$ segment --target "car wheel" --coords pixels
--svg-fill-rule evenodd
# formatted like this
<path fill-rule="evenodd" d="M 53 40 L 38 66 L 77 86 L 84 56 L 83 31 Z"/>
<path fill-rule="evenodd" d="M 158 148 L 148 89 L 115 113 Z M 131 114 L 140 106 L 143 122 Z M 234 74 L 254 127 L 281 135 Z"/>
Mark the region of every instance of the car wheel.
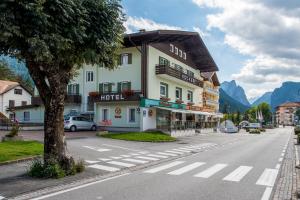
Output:
<path fill-rule="evenodd" d="M 70 127 L 70 131 L 73 132 L 75 132 L 77 130 L 76 125 L 75 127 L 74 125 Z"/>
<path fill-rule="evenodd" d="M 97 129 L 97 128 L 94 124 L 91 129 L 92 131 L 96 131 Z"/>

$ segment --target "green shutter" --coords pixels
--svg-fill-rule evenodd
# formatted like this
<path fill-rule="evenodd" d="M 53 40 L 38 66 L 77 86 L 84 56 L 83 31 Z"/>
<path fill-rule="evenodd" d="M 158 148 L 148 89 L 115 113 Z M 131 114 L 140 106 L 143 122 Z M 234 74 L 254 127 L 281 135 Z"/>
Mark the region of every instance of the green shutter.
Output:
<path fill-rule="evenodd" d="M 162 57 L 159 57 L 159 65 L 164 65 L 164 62 Z"/>
<path fill-rule="evenodd" d="M 168 84 L 166 84 L 166 97 L 168 98 L 169 97 L 168 92 Z"/>
<path fill-rule="evenodd" d="M 99 93 L 103 93 L 103 83 L 100 83 L 99 86 Z"/>
<path fill-rule="evenodd" d="M 109 83 L 109 90 L 110 94 L 112 91 L 112 87 L 113 83 Z"/>
<path fill-rule="evenodd" d="M 67 94 L 71 94 L 71 86 L 70 83 L 67 87 Z"/>
<path fill-rule="evenodd" d="M 121 82 L 118 82 L 117 88 L 118 92 L 121 92 Z"/>
<path fill-rule="evenodd" d="M 79 84 L 76 84 L 76 94 L 79 94 Z"/>
<path fill-rule="evenodd" d="M 126 83 L 128 84 L 128 90 L 131 90 L 131 82 Z"/>
<path fill-rule="evenodd" d="M 132 54 L 130 52 L 128 55 L 128 64 L 132 64 Z"/>

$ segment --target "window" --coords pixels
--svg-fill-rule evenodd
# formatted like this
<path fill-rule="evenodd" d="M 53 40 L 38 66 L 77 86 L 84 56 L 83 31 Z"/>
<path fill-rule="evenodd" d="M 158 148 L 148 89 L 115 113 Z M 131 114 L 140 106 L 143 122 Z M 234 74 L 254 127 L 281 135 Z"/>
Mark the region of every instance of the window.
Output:
<path fill-rule="evenodd" d="M 183 70 L 183 69 L 180 65 L 176 64 L 175 65 L 175 69 L 182 72 Z"/>
<path fill-rule="evenodd" d="M 79 94 L 79 84 L 69 84 L 67 90 L 67 94 L 71 95 L 78 94 Z"/>
<path fill-rule="evenodd" d="M 132 54 L 130 53 L 125 53 L 120 55 L 120 59 L 119 64 L 122 65 L 132 64 Z"/>
<path fill-rule="evenodd" d="M 92 75 L 94 75 L 93 72 L 94 71 L 87 71 L 86 74 L 86 82 L 93 82 L 94 80 L 94 76 Z"/>
<path fill-rule="evenodd" d="M 108 109 L 106 108 L 104 109 L 102 109 L 102 118 L 103 122 L 104 120 L 108 120 L 109 116 L 108 115 Z"/>
<path fill-rule="evenodd" d="M 163 97 L 168 97 L 168 85 L 164 83 L 160 83 L 160 96 Z"/>
<path fill-rule="evenodd" d="M 94 104 L 90 97 L 88 95 L 87 100 L 87 111 L 94 111 Z"/>
<path fill-rule="evenodd" d="M 188 91 L 187 95 L 187 99 L 189 102 L 193 102 L 193 92 L 192 91 Z"/>
<path fill-rule="evenodd" d="M 99 86 L 99 92 L 102 93 L 111 93 L 112 91 L 112 89 L 113 83 L 100 83 Z"/>
<path fill-rule="evenodd" d="M 119 82 L 118 85 L 118 92 L 126 91 L 131 90 L 131 82 Z"/>
<path fill-rule="evenodd" d="M 179 50 L 179 56 L 182 57 L 182 50 Z"/>
<path fill-rule="evenodd" d="M 22 95 L 22 89 L 14 89 L 14 94 Z"/>
<path fill-rule="evenodd" d="M 174 45 L 172 44 L 170 44 L 170 52 L 174 52 Z"/>
<path fill-rule="evenodd" d="M 129 108 L 128 115 L 128 120 L 131 124 L 132 123 L 136 122 L 136 112 L 135 108 Z"/>
<path fill-rule="evenodd" d="M 170 66 L 170 61 L 162 57 L 159 57 L 159 65 Z"/>
<path fill-rule="evenodd" d="M 194 77 L 194 73 L 191 71 L 187 70 L 187 75 L 190 77 Z"/>
<path fill-rule="evenodd" d="M 21 104 L 22 106 L 26 106 L 27 105 L 27 101 L 22 101 Z"/>
<path fill-rule="evenodd" d="M 30 112 L 26 111 L 24 113 L 24 121 L 30 121 Z"/>
<path fill-rule="evenodd" d="M 179 48 L 175 47 L 175 54 L 178 55 L 178 49 Z"/>
<path fill-rule="evenodd" d="M 183 52 L 183 59 L 186 60 L 186 54 L 187 53 Z"/>
<path fill-rule="evenodd" d="M 9 100 L 9 105 L 10 109 L 11 107 L 15 107 L 15 101 L 13 100 Z"/>
<path fill-rule="evenodd" d="M 177 87 L 176 88 L 175 92 L 176 98 L 176 99 L 181 100 L 182 100 L 182 89 Z"/>

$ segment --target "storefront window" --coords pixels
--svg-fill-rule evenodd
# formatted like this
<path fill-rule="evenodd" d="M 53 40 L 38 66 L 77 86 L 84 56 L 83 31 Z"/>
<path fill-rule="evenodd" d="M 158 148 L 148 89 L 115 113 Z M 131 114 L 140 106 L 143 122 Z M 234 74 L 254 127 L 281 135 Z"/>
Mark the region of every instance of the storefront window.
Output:
<path fill-rule="evenodd" d="M 136 122 L 136 115 L 135 108 L 130 108 L 129 111 L 128 115 L 129 113 L 128 120 L 131 124 L 132 123 Z"/>
<path fill-rule="evenodd" d="M 170 118 L 171 116 L 171 112 L 167 110 L 159 109 L 157 109 L 156 117 L 157 129 L 162 130 L 170 130 L 170 126 L 171 122 Z"/>

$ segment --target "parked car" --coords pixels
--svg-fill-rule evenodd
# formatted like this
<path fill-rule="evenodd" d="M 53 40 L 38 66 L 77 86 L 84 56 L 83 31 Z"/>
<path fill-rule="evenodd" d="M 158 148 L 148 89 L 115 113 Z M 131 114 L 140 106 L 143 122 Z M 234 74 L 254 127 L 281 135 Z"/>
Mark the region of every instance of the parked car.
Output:
<path fill-rule="evenodd" d="M 64 119 L 64 129 L 69 131 L 74 132 L 78 130 L 89 130 L 96 131 L 97 129 L 97 124 L 92 121 L 82 116 L 65 116 Z"/>

